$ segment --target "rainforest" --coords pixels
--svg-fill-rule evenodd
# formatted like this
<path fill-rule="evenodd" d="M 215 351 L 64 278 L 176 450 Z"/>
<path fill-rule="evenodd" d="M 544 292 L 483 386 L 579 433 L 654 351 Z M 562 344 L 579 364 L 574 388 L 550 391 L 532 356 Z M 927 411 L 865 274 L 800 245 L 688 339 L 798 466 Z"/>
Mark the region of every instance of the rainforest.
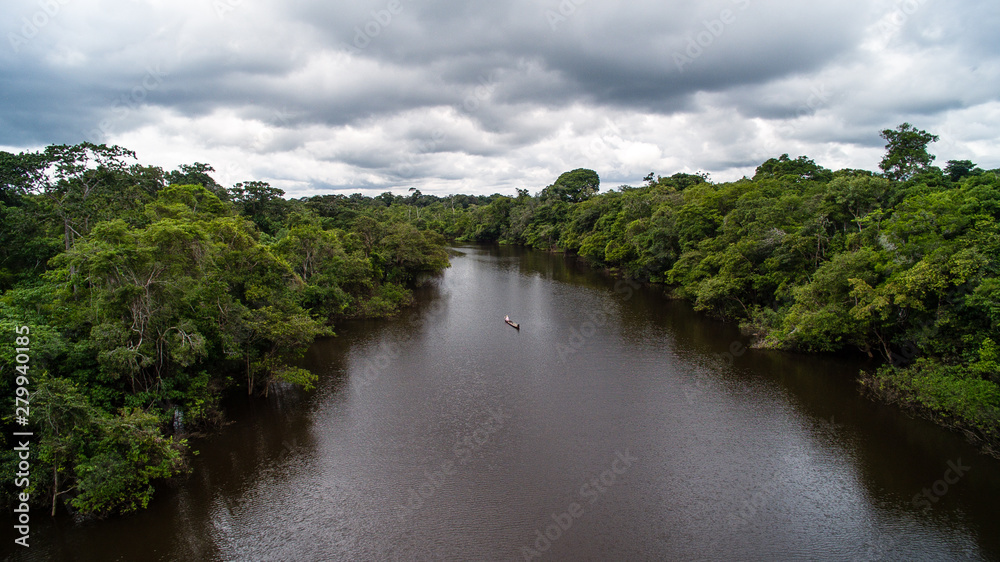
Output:
<path fill-rule="evenodd" d="M 887 149 L 878 171 L 825 168 L 808 157 L 783 154 L 759 164 L 753 176 L 719 184 L 703 173 L 648 174 L 643 184 L 602 190 L 599 173 L 586 167 L 567 171 L 547 186 L 527 186 L 511 195 L 426 195 L 415 189 L 376 196 L 329 194 L 290 199 L 266 182 L 245 181 L 226 188 L 215 181 L 211 165 L 196 162 L 171 171 L 138 163 L 137 154 L 123 147 L 91 144 L 53 145 L 36 152 L 0 153 L 0 394 L 11 398 L 22 381 L 30 383 L 30 417 L 21 425 L 13 401 L 4 401 L 3 471 L 16 474 L 19 460 L 10 436 L 25 424 L 34 428 L 29 497 L 54 515 L 62 512 L 101 517 L 146 509 L 159 487 L 190 473 L 191 438 L 226 424 L 225 398 L 237 395 L 263 396 L 285 387 L 312 388 L 318 377 L 298 361 L 316 339 L 335 336 L 339 322 L 396 315 L 411 304 L 414 290 L 449 267 L 448 244 L 457 242 L 521 246 L 578 256 L 589 265 L 628 280 L 658 286 L 704 314 L 736 323 L 756 348 L 872 358 L 876 366 L 858 372 L 858 392 L 958 431 L 988 454 L 1000 453 L 1000 276 L 1000 176 L 967 160 L 951 160 L 939 168 L 927 148 L 938 137 L 905 124 L 881 132 Z M 2 499 L 11 506 L 19 500 L 8 482 Z M 30 361 L 19 361 L 25 343 L 30 341 Z"/>

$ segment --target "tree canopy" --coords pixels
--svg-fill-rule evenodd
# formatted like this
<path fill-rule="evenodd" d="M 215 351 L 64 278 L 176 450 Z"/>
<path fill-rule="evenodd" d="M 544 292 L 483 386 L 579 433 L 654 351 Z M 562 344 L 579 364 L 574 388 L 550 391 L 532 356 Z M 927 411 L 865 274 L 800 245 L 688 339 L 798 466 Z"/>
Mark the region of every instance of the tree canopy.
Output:
<path fill-rule="evenodd" d="M 584 201 L 599 191 L 600 182 L 599 175 L 594 171 L 589 169 L 580 168 L 561 174 L 554 183 L 543 190 L 543 196 L 553 198 L 572 203 Z"/>
<path fill-rule="evenodd" d="M 159 483 L 188 470 L 186 430 L 210 427 L 222 418 L 220 399 L 233 391 L 265 396 L 277 388 L 312 388 L 317 376 L 295 364 L 315 338 L 332 334 L 332 324 L 344 318 L 392 315 L 411 301 L 411 290 L 419 275 L 438 272 L 449 265 L 440 234 L 405 223 L 406 214 L 395 200 L 391 210 L 372 198 L 314 198 L 310 201 L 285 200 L 282 191 L 264 182 L 246 180 L 225 191 L 210 175 L 211 166 L 198 163 L 170 172 L 133 163 L 136 154 L 124 148 L 86 143 L 74 146 L 57 145 L 36 153 L 0 154 L 0 220 L 0 325 L 9 334 L 22 325 L 31 327 L 32 426 L 38 428 L 39 447 L 34 450 L 31 496 L 56 512 L 62 508 L 99 517 L 145 508 Z M 0 340 L 0 390 L 11 396 L 17 364 L 13 338 Z M 11 474 L 18 460 L 6 442 L 0 461 Z M 3 419 L 6 429 L 11 429 L 12 400 Z M 13 501 L 9 487 L 3 488 L 5 502 Z"/>
<path fill-rule="evenodd" d="M 489 204 L 452 213 L 441 212 L 433 227 L 458 239 L 518 244 L 577 254 L 595 266 L 632 278 L 664 284 L 701 311 L 740 322 L 761 347 L 824 352 L 859 352 L 884 359 L 886 367 L 861 377 L 872 394 L 910 408 L 945 425 L 959 427 L 995 449 L 1000 447 L 1000 375 L 995 367 L 1000 321 L 1000 265 L 1000 202 L 1000 176 L 965 160 L 950 160 L 945 172 L 930 165 L 934 158 L 926 148 L 939 137 L 905 124 L 882 132 L 888 143 L 881 174 L 853 169 L 830 171 L 803 155 L 792 160 L 786 153 L 761 163 L 753 178 L 715 184 L 702 174 L 646 175 L 644 185 L 583 197 L 567 197 L 562 179 L 582 175 L 578 169 L 564 174 L 536 197 L 495 197 Z"/>
<path fill-rule="evenodd" d="M 886 129 L 881 132 L 881 137 L 887 141 L 886 147 L 886 153 L 879 165 L 886 177 L 896 181 L 901 181 L 909 179 L 930 165 L 935 157 L 926 150 L 929 143 L 938 141 L 939 137 L 922 130 L 917 129 L 908 123 L 903 123 L 894 130 Z"/>

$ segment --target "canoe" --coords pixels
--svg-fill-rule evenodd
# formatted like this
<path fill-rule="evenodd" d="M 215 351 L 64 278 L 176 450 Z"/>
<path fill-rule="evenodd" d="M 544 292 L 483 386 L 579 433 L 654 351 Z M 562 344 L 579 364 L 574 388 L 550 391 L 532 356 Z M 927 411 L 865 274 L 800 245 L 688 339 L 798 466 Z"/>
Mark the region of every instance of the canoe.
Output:
<path fill-rule="evenodd" d="M 506 323 L 512 327 L 519 330 L 519 324 L 509 320 L 505 320 Z"/>

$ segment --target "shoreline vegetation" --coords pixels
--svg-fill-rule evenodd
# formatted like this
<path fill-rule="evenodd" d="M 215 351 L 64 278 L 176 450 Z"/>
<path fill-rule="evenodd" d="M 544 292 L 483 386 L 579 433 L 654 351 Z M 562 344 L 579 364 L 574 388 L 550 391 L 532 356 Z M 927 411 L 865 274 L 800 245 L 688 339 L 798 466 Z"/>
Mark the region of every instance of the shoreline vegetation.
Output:
<path fill-rule="evenodd" d="M 926 148 L 939 137 L 905 124 L 881 132 L 887 148 L 878 172 L 852 169 L 828 170 L 805 156 L 771 158 L 757 167 L 753 178 L 714 184 L 705 173 L 677 173 L 665 178 L 650 173 L 642 186 L 623 186 L 599 194 L 600 179 L 592 169 L 568 171 L 534 197 L 522 189 L 515 197 L 493 196 L 488 204 L 456 209 L 426 196 L 413 202 L 423 214 L 417 224 L 458 240 L 501 243 L 576 254 L 594 266 L 627 278 L 666 286 L 675 297 L 690 302 L 697 311 L 738 323 L 758 348 L 827 353 L 861 352 L 884 363 L 873 372 L 859 372 L 859 389 L 868 396 L 960 432 L 989 455 L 1000 458 L 1000 231 L 1000 170 L 983 170 L 969 160 L 949 160 L 943 169 L 932 165 L 934 158 Z"/>
<path fill-rule="evenodd" d="M 333 324 L 342 319 L 390 316 L 411 303 L 417 280 L 449 267 L 443 235 L 408 223 L 405 209 L 387 207 L 382 200 L 356 195 L 326 207 L 324 200 L 285 200 L 282 191 L 262 182 L 242 182 L 226 190 L 211 178 L 212 167 L 197 163 L 171 172 L 133 163 L 136 154 L 121 147 L 87 144 L 50 147 L 39 153 L 0 154 L 0 290 L 0 349 L 0 392 L 13 397 L 15 374 L 26 374 L 30 391 L 31 477 L 26 489 L 33 503 L 52 512 L 101 517 L 145 509 L 159 484 L 190 472 L 187 435 L 217 426 L 223 419 L 221 397 L 238 392 L 267 395 L 275 386 L 297 385 L 310 390 L 318 377 L 295 363 L 317 336 L 333 335 Z M 7 439 L 18 427 L 12 399 L 4 409 L 3 471 L 16 474 L 19 460 Z M 15 329 L 30 329 L 31 364 L 16 363 Z M 14 487 L 5 479 L 3 503 L 14 503 Z"/>
<path fill-rule="evenodd" d="M 12 396 L 16 327 L 30 326 L 31 342 L 32 501 L 56 512 L 105 517 L 145 509 L 159 484 L 189 472 L 187 435 L 221 423 L 220 397 L 237 392 L 265 395 L 278 385 L 314 386 L 316 375 L 293 365 L 315 338 L 331 334 L 341 319 L 390 316 L 409 304 L 416 281 L 449 267 L 445 240 L 510 244 L 577 255 L 592 265 L 634 280 L 664 285 L 703 313 L 734 321 L 763 348 L 832 353 L 856 350 L 884 360 L 882 368 L 859 375 L 860 386 L 868 395 L 961 431 L 995 457 L 1000 449 L 1000 278 L 996 267 L 1000 249 L 1000 175 L 964 159 L 936 168 L 926 146 L 938 137 L 904 124 L 881 133 L 887 142 L 880 172 L 825 169 L 806 156 L 770 158 L 748 179 L 714 184 L 706 174 L 647 175 L 642 186 L 623 186 L 601 193 L 598 173 L 584 168 L 568 171 L 535 195 L 518 188 L 516 196 L 425 195 L 412 188 L 407 196 L 322 195 L 291 200 L 265 182 L 245 181 L 227 189 L 214 181 L 208 164 L 194 163 L 170 172 L 136 163 L 135 153 L 120 147 L 85 143 L 20 154 L 0 153 L 0 332 L 11 335 L 0 340 L 0 391 Z M 13 473 L 18 460 L 4 441 L 3 469 Z M 5 440 L 15 427 L 13 405 L 4 407 Z M 2 501 L 13 503 L 12 487 L 5 485 Z"/>

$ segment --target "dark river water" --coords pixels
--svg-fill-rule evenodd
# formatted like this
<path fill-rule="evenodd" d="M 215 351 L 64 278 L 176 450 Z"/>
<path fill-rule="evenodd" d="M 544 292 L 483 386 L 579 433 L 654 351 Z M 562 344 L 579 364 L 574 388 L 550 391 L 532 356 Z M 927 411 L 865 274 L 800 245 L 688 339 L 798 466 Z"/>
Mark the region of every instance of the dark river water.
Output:
<path fill-rule="evenodd" d="M 238 401 L 231 411 L 232 425 L 198 442 L 193 475 L 175 490 L 162 491 L 147 511 L 128 518 L 82 523 L 35 514 L 30 551 L 13 551 L 15 559 L 52 560 L 911 560 L 1000 559 L 1000 462 L 978 454 L 962 437 L 861 398 L 854 381 L 862 362 L 752 350 L 734 327 L 696 315 L 687 304 L 667 300 L 659 289 L 637 287 L 579 267 L 564 257 L 512 248 L 460 247 L 445 275 L 420 291 L 418 305 L 395 319 L 340 324 L 338 337 L 315 343 L 305 361 L 321 378 L 312 394 L 287 389 L 264 400 Z M 522 325 L 519 332 L 503 323 L 505 313 Z"/>

